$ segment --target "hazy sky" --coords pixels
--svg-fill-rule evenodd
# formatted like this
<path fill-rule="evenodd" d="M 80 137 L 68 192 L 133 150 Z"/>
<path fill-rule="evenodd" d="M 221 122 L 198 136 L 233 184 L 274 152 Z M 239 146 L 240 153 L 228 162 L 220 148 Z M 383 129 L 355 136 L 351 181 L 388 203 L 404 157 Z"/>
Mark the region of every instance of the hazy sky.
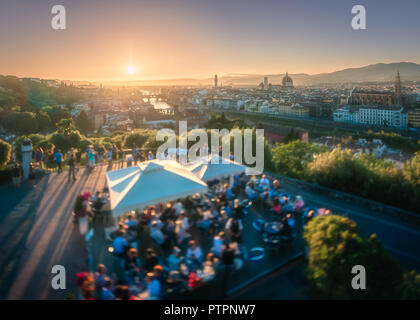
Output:
<path fill-rule="evenodd" d="M 420 63 L 420 0 L 203 0 L 13 0 L 0 0 L 0 74 L 78 80 L 143 80 L 189 77 L 211 77 L 215 74 L 240 73 L 272 74 L 277 73 L 314 73 L 329 72 L 348 67 L 357 67 L 373 63 L 408 61 Z M 356 31 L 351 28 L 351 7 L 356 4 L 365 5 L 367 12 L 367 30 Z M 67 13 L 67 29 L 58 31 L 51 28 L 51 8 L 57 4 L 65 5 Z M 131 65 L 137 68 L 137 74 L 129 75 L 126 68 Z"/>

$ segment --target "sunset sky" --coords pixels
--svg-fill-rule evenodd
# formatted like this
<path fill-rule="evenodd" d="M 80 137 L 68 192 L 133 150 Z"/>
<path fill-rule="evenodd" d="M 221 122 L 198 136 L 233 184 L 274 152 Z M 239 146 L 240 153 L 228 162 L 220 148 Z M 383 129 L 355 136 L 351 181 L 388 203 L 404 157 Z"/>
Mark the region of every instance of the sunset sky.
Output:
<path fill-rule="evenodd" d="M 129 0 L 20 0 L 12 1 L 0 0 L 0 74 L 33 77 L 99 81 L 116 80 L 146 80 L 176 78 L 209 78 L 215 74 L 242 73 L 268 74 L 281 73 L 315 73 L 328 72 L 350 67 L 358 67 L 379 62 L 394 62 L 407 61 L 420 63 L 420 18 L 420 0 L 344 0 L 260 0 Z M 367 11 L 367 30 L 355 31 L 351 28 L 351 7 L 356 4 L 364 4 Z M 57 4 L 65 5 L 67 13 L 67 29 L 58 31 L 51 28 L 51 8 Z"/>

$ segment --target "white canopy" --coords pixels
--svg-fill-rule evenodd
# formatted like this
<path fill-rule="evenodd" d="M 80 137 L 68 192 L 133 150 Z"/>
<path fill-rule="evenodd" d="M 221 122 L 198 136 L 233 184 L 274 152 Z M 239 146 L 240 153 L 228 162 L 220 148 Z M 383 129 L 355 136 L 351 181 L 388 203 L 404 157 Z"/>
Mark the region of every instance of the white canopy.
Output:
<path fill-rule="evenodd" d="M 247 167 L 238 163 L 225 158 L 223 158 L 217 155 L 211 154 L 207 158 L 199 160 L 192 164 L 186 166 L 186 168 L 195 174 L 201 179 L 205 181 L 209 181 L 225 177 L 229 177 L 241 174 L 246 172 Z"/>
<path fill-rule="evenodd" d="M 148 206 L 189 196 L 198 193 L 202 193 L 207 191 L 207 185 L 193 174 L 174 161 L 156 160 L 141 162 L 136 166 L 108 172 L 106 174 L 109 188 L 111 208 L 113 215 L 117 216 L 126 212 L 137 209 L 142 209 Z"/>

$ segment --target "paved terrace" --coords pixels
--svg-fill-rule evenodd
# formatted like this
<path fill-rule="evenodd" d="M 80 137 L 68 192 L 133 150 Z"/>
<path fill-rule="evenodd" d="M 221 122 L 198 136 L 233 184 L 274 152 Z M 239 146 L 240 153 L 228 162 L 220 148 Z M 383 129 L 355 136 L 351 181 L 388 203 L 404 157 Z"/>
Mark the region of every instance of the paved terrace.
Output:
<path fill-rule="evenodd" d="M 104 239 L 103 228 L 99 222 L 95 227 L 95 234 L 90 246 L 91 255 L 87 253 L 85 241 L 73 224 L 71 214 L 76 196 L 86 190 L 92 192 L 102 189 L 105 185 L 105 173 L 108 166 L 97 166 L 94 172 L 88 176 L 84 168 L 77 172 L 77 182 L 67 182 L 67 172 L 59 175 L 55 173 L 48 174 L 39 180 L 36 188 L 23 187 L 19 191 L 12 193 L 10 185 L 0 190 L 0 198 L 6 210 L 1 210 L 0 241 L 0 297 L 8 299 L 65 299 L 70 293 L 77 297 L 77 289 L 74 284 L 75 274 L 99 263 L 105 263 L 112 271 L 119 266 L 107 251 L 108 244 Z M 301 194 L 307 205 L 331 208 L 333 213 L 346 215 L 355 220 L 366 235 L 376 233 L 386 248 L 400 260 L 402 264 L 408 268 L 420 269 L 420 228 L 394 218 L 376 213 L 373 209 L 363 208 L 356 204 L 345 203 L 312 190 L 304 189 L 295 184 L 284 181 L 281 186 L 282 191 L 295 195 Z M 290 247 L 285 247 L 277 253 L 267 253 L 264 259 L 259 261 L 247 261 L 242 269 L 230 277 L 228 284 L 229 293 L 232 294 L 244 285 L 283 264 L 302 252 L 301 227 L 298 222 L 298 237 Z M 246 217 L 242 243 L 249 249 L 263 244 L 261 237 L 252 227 L 250 222 L 257 217 L 270 218 L 258 208 L 253 208 Z M 52 266 L 60 264 L 66 267 L 67 279 L 67 290 L 55 290 L 51 288 Z M 139 242 L 139 248 L 146 248 L 153 243 Z M 114 164 L 112 170 L 120 168 L 120 164 Z M 194 237 L 205 237 L 201 234 L 194 234 Z M 252 293 L 243 296 L 250 297 Z M 205 254 L 207 248 L 203 246 Z"/>

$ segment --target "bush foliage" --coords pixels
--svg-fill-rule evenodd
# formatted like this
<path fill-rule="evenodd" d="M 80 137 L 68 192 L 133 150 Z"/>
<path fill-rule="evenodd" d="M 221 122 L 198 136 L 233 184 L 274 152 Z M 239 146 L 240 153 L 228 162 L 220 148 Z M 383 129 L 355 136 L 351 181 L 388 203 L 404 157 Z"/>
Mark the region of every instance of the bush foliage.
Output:
<path fill-rule="evenodd" d="M 398 263 L 384 250 L 375 234 L 367 238 L 361 237 L 359 229 L 355 222 L 345 217 L 332 215 L 318 217 L 309 222 L 304 229 L 304 238 L 309 248 L 309 259 L 306 271 L 306 278 L 311 289 L 312 295 L 317 298 L 328 299 L 413 299 L 419 295 L 419 275 L 414 272 L 405 273 Z M 351 269 L 358 264 L 364 267 L 366 272 L 366 290 L 354 290 L 351 284 L 354 276 Z"/>

